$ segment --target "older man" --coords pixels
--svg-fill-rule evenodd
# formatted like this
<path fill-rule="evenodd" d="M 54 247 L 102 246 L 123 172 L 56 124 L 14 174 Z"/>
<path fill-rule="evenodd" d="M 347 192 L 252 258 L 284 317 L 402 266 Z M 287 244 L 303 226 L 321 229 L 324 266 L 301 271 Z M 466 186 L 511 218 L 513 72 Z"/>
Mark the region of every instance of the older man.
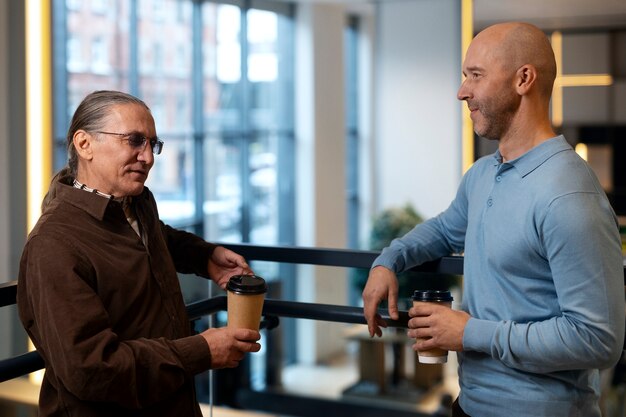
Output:
<path fill-rule="evenodd" d="M 235 367 L 246 352 L 259 351 L 259 332 L 243 329 L 210 329 L 198 335 L 192 335 L 176 272 L 192 273 L 212 279 L 223 288 L 231 275 L 252 272 L 243 258 L 227 249 L 207 243 L 197 236 L 171 228 L 160 221 L 153 195 L 144 185 L 154 161 L 154 154 L 159 154 L 164 144 L 157 138 L 153 118 L 148 107 L 139 99 L 117 91 L 97 91 L 87 96 L 76 109 L 67 137 L 69 166 L 55 176 L 43 204 L 43 213 L 29 237 L 22 256 L 18 284 L 18 309 L 23 325 L 45 361 L 46 369 L 40 395 L 39 416 L 201 416 L 194 388 L 194 375 L 210 368 Z"/>
<path fill-rule="evenodd" d="M 494 24 L 477 35 L 469 47 L 463 66 L 464 79 L 457 96 L 468 104 L 476 134 L 499 142 L 496 154 L 478 160 L 463 178 L 456 197 L 447 210 L 391 243 L 374 263 L 363 296 L 370 335 L 379 334 L 385 323 L 375 311 L 381 300 L 388 300 L 390 317 L 397 318 L 397 273 L 421 263 L 452 253 L 465 252 L 464 292 L 460 312 L 440 306 L 411 308 L 408 336 L 428 339 L 414 344 L 416 350 L 438 347 L 459 352 L 460 397 L 455 404 L 454 416 L 506 417 L 599 417 L 599 368 L 613 366 L 620 357 L 624 335 L 624 299 L 622 253 L 616 217 L 593 171 L 552 128 L 549 119 L 549 102 L 556 71 L 555 57 L 546 36 L 535 26 L 519 23 Z"/>

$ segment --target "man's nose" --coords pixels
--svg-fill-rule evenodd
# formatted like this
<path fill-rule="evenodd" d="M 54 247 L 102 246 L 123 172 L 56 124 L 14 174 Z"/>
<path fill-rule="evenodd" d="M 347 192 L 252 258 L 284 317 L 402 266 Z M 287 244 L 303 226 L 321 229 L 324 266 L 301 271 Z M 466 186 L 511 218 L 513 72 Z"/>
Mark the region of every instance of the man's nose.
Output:
<path fill-rule="evenodd" d="M 154 154 L 151 146 L 149 142 L 150 141 L 146 141 L 145 147 L 142 149 L 138 155 L 138 160 L 146 164 L 151 166 L 153 164 L 154 160 Z"/>
<path fill-rule="evenodd" d="M 469 91 L 466 85 L 466 83 L 464 80 L 457 92 L 457 99 L 463 101 L 461 100 L 466 100 L 471 97 L 470 96 Z"/>

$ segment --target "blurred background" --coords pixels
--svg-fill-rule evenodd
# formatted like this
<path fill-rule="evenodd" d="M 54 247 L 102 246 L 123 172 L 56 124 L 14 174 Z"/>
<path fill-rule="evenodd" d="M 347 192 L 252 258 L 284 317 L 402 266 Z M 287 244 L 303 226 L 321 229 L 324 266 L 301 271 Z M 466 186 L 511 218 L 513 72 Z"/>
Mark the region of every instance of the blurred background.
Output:
<path fill-rule="evenodd" d="M 622 0 L 388 0 L 293 0 L 6 0 L 0 3 L 0 283 L 15 280 L 25 236 L 36 221 L 51 176 L 67 162 L 65 135 L 74 109 L 86 94 L 97 89 L 119 89 L 141 97 L 152 109 L 159 137 L 166 143 L 146 183 L 157 199 L 162 220 L 216 242 L 279 246 L 377 250 L 396 233 L 400 233 L 447 208 L 463 174 L 475 160 L 494 151 L 496 144 L 475 136 L 463 105 L 456 98 L 464 52 L 473 35 L 492 23 L 519 19 L 538 25 L 552 41 L 559 68 L 550 113 L 555 127 L 594 168 L 623 224 L 626 208 L 626 110 L 626 3 Z M 284 318 L 278 328 L 263 334 L 274 348 L 252 355 L 243 375 L 203 375 L 197 379 L 202 400 L 234 406 L 226 394 L 209 389 L 210 379 L 244 380 L 257 393 L 284 393 L 337 403 L 368 404 L 409 413 L 445 413 L 447 401 L 457 393 L 455 359 L 440 369 L 419 369 L 404 333 L 389 331 L 380 343 L 367 340 L 363 326 Z M 359 306 L 364 270 L 255 261 L 254 270 L 270 282 L 271 296 L 285 300 Z M 0 415 L 31 415 L 37 392 L 36 378 L 0 383 Z M 13 306 L 0 309 L 0 359 L 27 351 L 29 345 Z M 604 376 L 606 416 L 624 416 L 624 381 L 610 369 Z M 222 293 L 203 280 L 180 276 L 187 303 Z M 459 293 L 460 276 L 422 276 L 408 280 L 407 292 L 426 282 L 436 282 Z M 275 411 L 261 399 L 247 409 L 305 416 L 301 402 Z M 211 324 L 208 319 L 195 323 L 198 330 L 225 321 L 219 314 Z"/>

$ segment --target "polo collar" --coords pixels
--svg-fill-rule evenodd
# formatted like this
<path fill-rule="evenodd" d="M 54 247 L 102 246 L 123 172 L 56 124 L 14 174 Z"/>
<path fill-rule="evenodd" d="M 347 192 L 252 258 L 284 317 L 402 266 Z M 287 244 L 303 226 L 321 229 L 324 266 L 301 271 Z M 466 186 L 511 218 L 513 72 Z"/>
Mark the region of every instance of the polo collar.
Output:
<path fill-rule="evenodd" d="M 516 168 L 522 177 L 524 177 L 536 169 L 553 156 L 564 151 L 573 150 L 562 134 L 545 141 L 531 149 L 519 157 L 513 160 L 505 162 L 504 164 L 508 164 Z M 495 160 L 494 165 L 497 166 L 502 164 L 502 155 L 498 149 L 493 156 Z"/>

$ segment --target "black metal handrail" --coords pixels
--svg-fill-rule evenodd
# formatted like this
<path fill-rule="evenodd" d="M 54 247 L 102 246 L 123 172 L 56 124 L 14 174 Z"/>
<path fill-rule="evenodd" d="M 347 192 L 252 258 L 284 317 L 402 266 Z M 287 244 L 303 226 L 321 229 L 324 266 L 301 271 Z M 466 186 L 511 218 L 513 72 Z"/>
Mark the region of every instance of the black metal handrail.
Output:
<path fill-rule="evenodd" d="M 379 252 L 370 251 L 290 247 L 273 247 L 242 244 L 221 244 L 242 255 L 248 260 L 360 268 L 369 268 Z M 306 303 L 267 299 L 264 305 L 263 314 L 267 316 L 289 317 L 347 323 L 366 324 L 362 308 L 337 305 Z M 44 364 L 40 355 L 35 351 L 0 361 L 0 382 L 15 378 L 43 368 Z M 414 268 L 414 271 L 463 275 L 463 256 L 448 256 L 435 261 L 426 263 Z M 218 296 L 187 305 L 187 311 L 191 321 L 226 309 L 226 296 Z M 11 305 L 16 303 L 17 281 L 0 284 L 0 307 Z M 386 312 L 382 310 L 378 311 L 391 327 L 406 327 L 408 316 L 407 311 L 400 311 L 400 319 L 396 321 L 390 319 Z"/>
<path fill-rule="evenodd" d="M 287 317 L 356 324 L 366 324 L 362 308 L 336 305 L 295 302 L 267 299 L 264 304 L 263 311 L 263 317 Z M 38 352 L 33 351 L 0 361 L 0 383 L 44 368 L 44 362 Z M 187 309 L 190 319 L 193 320 L 222 311 L 226 311 L 226 296 L 218 296 L 187 305 Z M 391 320 L 386 312 L 379 310 L 381 316 L 386 319 L 390 327 L 407 327 L 408 315 L 406 311 L 399 311 L 399 320 Z"/>
<path fill-rule="evenodd" d="M 289 317 L 333 322 L 357 324 L 366 324 L 362 307 L 356 307 L 330 304 L 308 303 L 270 299 L 266 299 L 264 303 L 262 314 L 266 316 Z M 217 296 L 211 298 L 186 305 L 189 319 L 193 321 L 204 316 L 213 314 L 219 311 L 226 311 L 226 296 Z M 380 309 L 379 313 L 390 327 L 407 327 L 407 323 L 409 318 L 407 311 L 399 311 L 399 320 L 392 320 L 384 309 Z"/>
<path fill-rule="evenodd" d="M 0 307 L 4 307 L 10 305 L 16 304 L 17 285 L 17 281 L 15 280 L 4 283 L 0 283 Z"/>
<path fill-rule="evenodd" d="M 341 249 L 292 247 L 277 247 L 225 243 L 221 244 L 250 260 L 329 266 L 361 268 L 370 268 L 373 262 L 380 252 L 372 251 Z M 414 271 L 463 275 L 463 256 L 446 256 L 437 260 L 425 263 L 413 268 Z"/>
<path fill-rule="evenodd" d="M 379 252 L 371 251 L 357 251 L 351 250 L 289 247 L 272 247 L 241 244 L 226 244 L 221 244 L 242 255 L 248 260 L 344 267 L 369 268 Z M 268 316 L 288 317 L 337 322 L 366 324 L 362 308 L 337 305 L 294 302 L 268 299 L 264 304 L 263 315 Z M 0 361 L 0 382 L 15 378 L 43 368 L 44 363 L 40 355 L 35 351 Z M 187 310 L 191 321 L 226 309 L 226 296 L 218 296 L 187 305 Z M 459 256 L 452 256 L 424 264 L 414 269 L 427 272 L 462 274 L 463 258 Z M 17 280 L 0 285 L 0 307 L 16 304 Z M 393 327 L 405 327 L 409 317 L 406 311 L 401 311 L 399 321 L 391 320 L 385 311 L 380 310 L 380 315 L 387 319 L 389 325 Z"/>

